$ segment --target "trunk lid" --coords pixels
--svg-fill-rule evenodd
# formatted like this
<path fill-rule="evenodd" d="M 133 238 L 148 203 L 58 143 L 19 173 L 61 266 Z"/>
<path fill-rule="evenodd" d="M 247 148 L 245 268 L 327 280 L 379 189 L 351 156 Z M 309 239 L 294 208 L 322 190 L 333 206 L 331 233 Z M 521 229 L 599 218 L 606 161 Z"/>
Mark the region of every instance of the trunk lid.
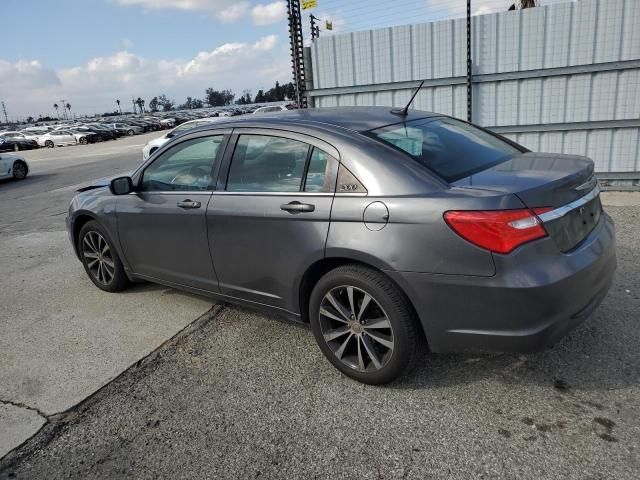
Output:
<path fill-rule="evenodd" d="M 576 248 L 598 223 L 602 210 L 598 193 L 593 191 L 597 186 L 593 162 L 588 158 L 574 155 L 548 154 L 528 152 L 514 157 L 497 165 L 454 182 L 452 186 L 488 190 L 516 195 L 527 208 L 551 208 L 552 212 L 540 216 L 547 232 L 563 253 Z"/>

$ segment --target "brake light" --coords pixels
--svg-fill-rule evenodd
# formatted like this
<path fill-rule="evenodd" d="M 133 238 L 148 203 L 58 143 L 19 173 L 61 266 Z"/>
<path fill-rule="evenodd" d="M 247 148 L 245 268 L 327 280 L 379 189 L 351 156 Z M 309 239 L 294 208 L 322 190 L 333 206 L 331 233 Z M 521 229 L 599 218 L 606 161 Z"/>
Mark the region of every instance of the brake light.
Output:
<path fill-rule="evenodd" d="M 528 209 L 485 211 L 449 211 L 444 214 L 445 221 L 458 235 L 477 246 L 495 253 L 507 254 L 522 244 L 547 236 L 541 221 L 537 215 L 549 210 L 548 208 L 537 208 L 532 210 Z"/>

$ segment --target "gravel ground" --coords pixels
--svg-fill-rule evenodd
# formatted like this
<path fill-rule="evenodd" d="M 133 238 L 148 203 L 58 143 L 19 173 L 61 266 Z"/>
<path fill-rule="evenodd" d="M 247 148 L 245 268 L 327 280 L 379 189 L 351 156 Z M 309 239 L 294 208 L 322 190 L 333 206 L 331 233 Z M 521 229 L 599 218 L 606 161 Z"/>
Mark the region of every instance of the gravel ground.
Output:
<path fill-rule="evenodd" d="M 146 358 L 70 411 L 52 416 L 36 436 L 0 461 L 0 478 L 375 478 L 636 479 L 640 477 L 640 314 L 640 207 L 609 207 L 618 229 L 619 271 L 610 294 L 593 316 L 552 349 L 535 355 L 426 355 L 418 371 L 389 387 L 366 386 L 344 378 L 324 360 L 307 328 L 235 307 L 218 305 Z"/>

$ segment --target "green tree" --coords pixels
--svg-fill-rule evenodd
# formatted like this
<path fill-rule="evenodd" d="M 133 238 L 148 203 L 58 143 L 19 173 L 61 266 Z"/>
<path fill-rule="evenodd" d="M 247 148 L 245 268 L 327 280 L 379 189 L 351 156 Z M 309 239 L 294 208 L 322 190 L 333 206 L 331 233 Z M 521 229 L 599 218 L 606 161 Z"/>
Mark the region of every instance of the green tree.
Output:
<path fill-rule="evenodd" d="M 158 98 L 159 97 L 155 96 L 149 101 L 149 108 L 151 112 L 157 112 L 158 110 L 158 104 L 159 106 Z"/>
<path fill-rule="evenodd" d="M 158 97 L 158 105 L 162 107 L 163 111 L 167 112 L 173 110 L 175 103 L 174 101 L 169 99 L 165 94 L 163 94 Z"/>

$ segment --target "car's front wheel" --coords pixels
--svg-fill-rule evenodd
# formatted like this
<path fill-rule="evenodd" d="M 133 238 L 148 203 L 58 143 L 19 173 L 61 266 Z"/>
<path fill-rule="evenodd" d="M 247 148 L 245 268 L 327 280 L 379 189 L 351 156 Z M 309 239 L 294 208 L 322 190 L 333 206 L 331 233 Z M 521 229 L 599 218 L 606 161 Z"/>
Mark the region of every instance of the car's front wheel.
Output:
<path fill-rule="evenodd" d="M 89 142 L 88 141 L 86 137 L 82 137 L 79 139 L 79 143 L 83 145 L 85 145 Z"/>
<path fill-rule="evenodd" d="M 48 141 L 45 141 L 45 147 L 50 148 L 54 148 L 54 142 L 50 140 L 46 140 Z"/>
<path fill-rule="evenodd" d="M 119 291 L 127 287 L 130 283 L 120 259 L 112 244 L 108 239 L 102 227 L 95 221 L 88 221 L 81 229 L 78 236 L 78 248 L 85 270 L 89 277 L 96 286 L 104 291 L 113 292 Z"/>
<path fill-rule="evenodd" d="M 12 171 L 14 179 L 19 180 L 26 178 L 28 170 L 26 164 L 22 161 L 17 161 L 13 163 Z"/>
<path fill-rule="evenodd" d="M 131 129 L 127 131 L 127 135 L 132 136 L 134 135 L 134 131 Z"/>
<path fill-rule="evenodd" d="M 346 265 L 330 271 L 319 280 L 312 293 L 310 301 L 310 321 L 315 338 L 322 351 L 331 363 L 347 376 L 368 384 L 382 384 L 390 382 L 404 374 L 419 356 L 422 339 L 422 333 L 417 323 L 411 307 L 402 292 L 383 274 L 373 269 L 357 265 Z"/>
<path fill-rule="evenodd" d="M 20 151 L 20 145 L 16 143 L 15 145 L 14 143 L 13 150 L 16 152 Z"/>

